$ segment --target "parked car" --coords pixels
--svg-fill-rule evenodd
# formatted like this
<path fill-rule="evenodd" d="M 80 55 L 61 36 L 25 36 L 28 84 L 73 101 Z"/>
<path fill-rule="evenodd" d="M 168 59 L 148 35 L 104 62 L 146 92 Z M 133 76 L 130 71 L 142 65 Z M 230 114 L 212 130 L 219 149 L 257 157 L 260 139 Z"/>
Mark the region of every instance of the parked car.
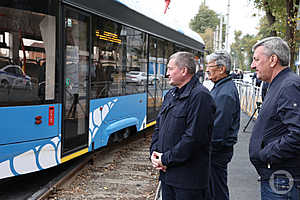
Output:
<path fill-rule="evenodd" d="M 160 74 L 155 74 L 157 75 L 151 74 L 149 79 L 154 83 L 154 80 L 161 81 L 164 79 L 164 75 Z"/>
<path fill-rule="evenodd" d="M 16 88 L 31 89 L 31 77 L 25 74 L 21 67 L 20 67 L 17 65 L 8 65 L 0 69 L 0 87 L 5 88 Z"/>
<path fill-rule="evenodd" d="M 146 72 L 136 71 L 131 71 L 127 73 L 126 74 L 126 82 L 129 83 L 135 83 L 139 85 L 144 85 L 147 81 L 147 74 Z M 151 84 L 155 83 L 154 82 L 155 77 L 153 76 L 149 76 L 149 83 Z"/>

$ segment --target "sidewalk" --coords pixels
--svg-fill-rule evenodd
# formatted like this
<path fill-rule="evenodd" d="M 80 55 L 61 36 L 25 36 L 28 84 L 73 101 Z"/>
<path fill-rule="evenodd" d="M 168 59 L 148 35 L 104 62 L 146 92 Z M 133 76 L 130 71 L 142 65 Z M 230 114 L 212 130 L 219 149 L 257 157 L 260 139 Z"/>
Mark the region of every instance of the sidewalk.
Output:
<path fill-rule="evenodd" d="M 247 200 L 260 199 L 260 186 L 257 180 L 258 176 L 255 169 L 251 163 L 250 163 L 248 151 L 251 134 L 254 123 L 253 120 L 249 125 L 244 133 L 243 130 L 247 123 L 250 117 L 248 117 L 245 113 L 241 113 L 240 129 L 238 139 L 238 143 L 235 145 L 233 158 L 229 165 L 228 172 L 228 182 L 230 193 L 230 200 Z"/>

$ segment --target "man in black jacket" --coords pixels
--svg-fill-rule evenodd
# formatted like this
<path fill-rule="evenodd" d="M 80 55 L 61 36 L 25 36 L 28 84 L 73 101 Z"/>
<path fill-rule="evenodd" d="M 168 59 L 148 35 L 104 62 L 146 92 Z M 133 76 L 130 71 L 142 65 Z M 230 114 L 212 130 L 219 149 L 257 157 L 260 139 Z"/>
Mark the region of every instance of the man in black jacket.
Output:
<path fill-rule="evenodd" d="M 150 149 L 151 160 L 154 167 L 160 171 L 160 177 L 162 188 L 162 200 L 201 200 L 208 199 L 208 178 L 210 158 L 209 153 L 210 145 L 215 109 L 215 104 L 207 89 L 202 86 L 194 75 L 196 67 L 193 54 L 186 52 L 179 52 L 171 55 L 167 68 L 167 74 L 170 84 L 175 87 L 165 95 L 163 104 L 160 112 L 158 115 Z"/>
<path fill-rule="evenodd" d="M 236 144 L 240 125 L 240 102 L 238 92 L 234 82 L 232 81 L 232 77 L 229 75 L 231 67 L 231 60 L 230 55 L 225 51 L 221 50 L 213 53 L 207 56 L 207 62 L 208 62 L 206 70 L 208 77 L 214 84 L 211 94 L 216 104 L 216 120 L 215 118 L 212 139 L 211 169 L 211 187 L 214 200 L 229 200 L 229 192 L 227 184 L 227 167 L 233 156 L 233 146 Z"/>
<path fill-rule="evenodd" d="M 265 200 L 269 199 L 280 200 L 286 199 L 299 200 L 299 189 L 298 187 L 300 175 L 300 77 L 295 74 L 288 66 L 290 57 L 290 50 L 286 42 L 278 37 L 269 37 L 257 42 L 253 47 L 254 54 L 251 68 L 256 70 L 257 76 L 260 80 L 268 82 L 269 86 L 254 127 L 252 133 L 249 148 L 250 159 L 261 178 L 261 199 Z"/>

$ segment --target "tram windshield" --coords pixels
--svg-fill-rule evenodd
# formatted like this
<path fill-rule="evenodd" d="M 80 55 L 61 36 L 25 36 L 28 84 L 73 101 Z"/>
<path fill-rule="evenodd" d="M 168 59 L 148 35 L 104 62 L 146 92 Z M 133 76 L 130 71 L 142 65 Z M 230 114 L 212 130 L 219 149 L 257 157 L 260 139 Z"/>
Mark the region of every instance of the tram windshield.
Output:
<path fill-rule="evenodd" d="M 56 12 L 57 0 L 45 0 L 41 1 L 31 0 L 1 0 L 0 5 L 0 94 L 0 105 L 8 105 L 37 104 L 42 103 L 48 100 L 54 100 L 55 96 L 55 63 L 56 41 Z"/>

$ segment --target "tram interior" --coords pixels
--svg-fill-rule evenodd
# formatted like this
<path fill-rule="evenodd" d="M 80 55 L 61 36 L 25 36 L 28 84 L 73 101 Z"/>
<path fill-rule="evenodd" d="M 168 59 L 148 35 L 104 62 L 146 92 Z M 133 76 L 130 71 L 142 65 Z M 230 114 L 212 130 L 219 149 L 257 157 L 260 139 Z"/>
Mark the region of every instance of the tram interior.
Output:
<path fill-rule="evenodd" d="M 40 103 L 46 100 L 54 99 L 55 67 L 55 17 L 50 15 L 39 13 L 33 11 L 4 7 L 0 7 L 0 93 L 0 103 L 4 105 L 28 103 Z"/>

